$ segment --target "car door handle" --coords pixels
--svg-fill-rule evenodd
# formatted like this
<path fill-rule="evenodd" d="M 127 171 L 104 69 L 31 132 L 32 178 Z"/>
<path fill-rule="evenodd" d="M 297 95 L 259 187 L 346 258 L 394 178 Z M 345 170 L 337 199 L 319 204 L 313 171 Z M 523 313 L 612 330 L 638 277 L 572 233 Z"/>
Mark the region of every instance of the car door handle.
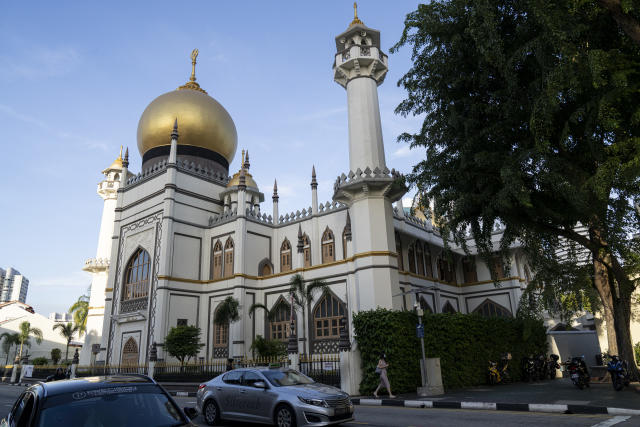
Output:
<path fill-rule="evenodd" d="M 216 387 L 217 390 L 220 391 L 222 390 L 222 387 Z"/>
<path fill-rule="evenodd" d="M 246 392 L 246 390 L 240 390 L 241 395 L 242 394 L 245 394 Z"/>

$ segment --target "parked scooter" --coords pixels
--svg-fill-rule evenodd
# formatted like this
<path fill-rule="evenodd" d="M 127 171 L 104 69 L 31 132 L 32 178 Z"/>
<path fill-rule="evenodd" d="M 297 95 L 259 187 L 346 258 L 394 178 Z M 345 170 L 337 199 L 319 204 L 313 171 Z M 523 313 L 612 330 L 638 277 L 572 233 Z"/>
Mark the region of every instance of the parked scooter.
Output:
<path fill-rule="evenodd" d="M 559 357 L 558 355 L 554 354 L 550 354 L 546 361 L 546 367 L 545 371 L 546 375 L 549 379 L 555 379 L 556 377 L 556 370 L 561 368 L 560 364 L 558 363 Z"/>
<path fill-rule="evenodd" d="M 503 354 L 499 362 L 495 362 L 489 361 L 488 376 L 489 374 L 489 384 L 494 385 L 503 382 L 509 382 L 511 378 L 508 370 L 509 364 L 509 360 L 511 360 L 511 353 Z"/>
<path fill-rule="evenodd" d="M 583 389 L 585 386 L 589 388 L 590 376 L 586 364 L 583 357 L 572 357 L 570 361 L 563 363 L 567 366 L 567 370 L 572 381 L 579 389 Z"/>
<path fill-rule="evenodd" d="M 536 357 L 535 362 L 535 379 L 537 380 L 541 380 L 545 379 L 547 375 L 546 368 L 547 368 L 546 363 L 546 355 L 542 354 L 541 354 Z"/>
<path fill-rule="evenodd" d="M 617 355 L 612 355 L 610 360 L 607 365 L 607 369 L 611 376 L 613 388 L 617 391 L 623 390 L 624 386 L 629 386 L 630 380 L 626 361 L 620 360 Z"/>
<path fill-rule="evenodd" d="M 522 359 L 523 381 L 533 381 L 537 380 L 536 359 L 530 355 L 529 357 L 525 357 Z"/>

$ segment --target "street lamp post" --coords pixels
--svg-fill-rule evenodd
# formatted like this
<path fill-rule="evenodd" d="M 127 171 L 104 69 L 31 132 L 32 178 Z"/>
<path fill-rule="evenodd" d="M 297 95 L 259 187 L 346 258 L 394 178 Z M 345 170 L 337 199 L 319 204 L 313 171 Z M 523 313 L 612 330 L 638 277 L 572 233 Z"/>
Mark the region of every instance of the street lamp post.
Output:
<path fill-rule="evenodd" d="M 426 369 L 426 361 L 424 341 L 424 327 L 422 319 L 424 312 L 422 308 L 418 306 L 416 312 L 417 310 L 418 320 L 417 335 L 419 336 L 421 344 L 421 355 L 422 353 L 421 368 L 422 386 L 426 387 L 428 383 L 428 375 Z"/>

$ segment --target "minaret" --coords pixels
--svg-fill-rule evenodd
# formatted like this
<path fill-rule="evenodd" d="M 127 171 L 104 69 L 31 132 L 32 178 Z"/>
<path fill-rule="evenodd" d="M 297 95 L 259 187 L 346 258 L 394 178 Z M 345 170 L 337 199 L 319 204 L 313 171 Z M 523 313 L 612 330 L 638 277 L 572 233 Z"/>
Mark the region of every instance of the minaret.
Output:
<path fill-rule="evenodd" d="M 97 192 L 104 200 L 101 224 L 99 232 L 97 249 L 95 258 L 91 258 L 86 261 L 83 270 L 92 273 L 91 288 L 86 333 L 80 357 L 80 364 L 87 365 L 92 362 L 92 345 L 100 345 L 103 325 L 105 298 L 105 291 L 107 283 L 111 252 L 117 196 L 117 190 L 128 177 L 127 169 L 123 167 L 122 146 L 119 156 L 109 167 L 102 171 L 105 179 L 98 184 Z"/>
<path fill-rule="evenodd" d="M 311 183 L 312 195 L 312 214 L 317 216 L 318 212 L 318 203 L 317 190 L 318 184 L 316 178 L 315 166 L 313 166 L 312 169 L 312 179 Z"/>
<path fill-rule="evenodd" d="M 279 197 L 277 191 L 277 180 L 274 179 L 274 183 L 272 199 L 273 203 L 273 224 L 278 224 L 279 220 L 279 211 L 278 207 Z"/>
<path fill-rule="evenodd" d="M 368 166 L 372 171 L 377 167 L 382 170 L 386 167 L 381 125 L 377 88 L 383 82 L 388 70 L 388 58 L 380 49 L 380 31 L 366 27 L 357 15 L 357 6 L 354 2 L 354 18 L 346 31 L 335 38 L 337 51 L 333 68 L 335 81 L 346 89 L 347 94 L 349 133 L 349 148 L 350 170 L 355 171 L 359 168 L 364 171 Z"/>
<path fill-rule="evenodd" d="M 354 18 L 347 30 L 335 38 L 337 51 L 334 64 L 334 80 L 347 90 L 349 130 L 349 160 L 350 170 L 339 177 L 334 186 L 333 199 L 346 204 L 349 208 L 346 219 L 351 231 L 351 239 L 347 252 L 353 259 L 354 283 L 358 291 L 349 296 L 355 305 L 349 309 L 356 311 L 372 309 L 379 307 L 401 309 L 403 299 L 392 296 L 401 294 L 398 279 L 392 204 L 407 191 L 395 170 L 391 172 L 386 167 L 378 101 L 377 86 L 383 82 L 388 69 L 387 57 L 380 49 L 380 32 L 367 27 L 357 16 L 357 6 L 354 2 Z"/>

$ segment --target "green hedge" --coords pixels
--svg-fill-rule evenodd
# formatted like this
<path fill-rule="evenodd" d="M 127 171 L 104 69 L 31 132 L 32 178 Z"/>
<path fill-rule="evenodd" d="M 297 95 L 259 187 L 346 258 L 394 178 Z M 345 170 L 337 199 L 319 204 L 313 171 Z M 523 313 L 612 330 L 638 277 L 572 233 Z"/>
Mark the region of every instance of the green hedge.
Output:
<path fill-rule="evenodd" d="M 427 357 L 439 357 L 441 361 L 442 376 L 445 389 L 486 384 L 488 360 L 497 360 L 503 352 L 512 352 L 511 371 L 514 381 L 521 378 L 521 359 L 528 354 L 547 353 L 546 330 L 541 321 L 526 319 L 487 318 L 476 315 L 460 314 L 428 314 L 423 319 L 425 326 L 425 349 Z M 371 394 L 379 382 L 379 376 L 374 372 L 380 352 L 385 352 L 389 365 L 388 374 L 393 392 L 413 392 L 420 384 L 419 360 L 421 356 L 420 341 L 416 336 L 417 315 L 413 312 L 378 309 L 354 314 L 353 323 L 356 338 L 361 355 L 363 379 L 360 385 L 360 394 Z"/>

